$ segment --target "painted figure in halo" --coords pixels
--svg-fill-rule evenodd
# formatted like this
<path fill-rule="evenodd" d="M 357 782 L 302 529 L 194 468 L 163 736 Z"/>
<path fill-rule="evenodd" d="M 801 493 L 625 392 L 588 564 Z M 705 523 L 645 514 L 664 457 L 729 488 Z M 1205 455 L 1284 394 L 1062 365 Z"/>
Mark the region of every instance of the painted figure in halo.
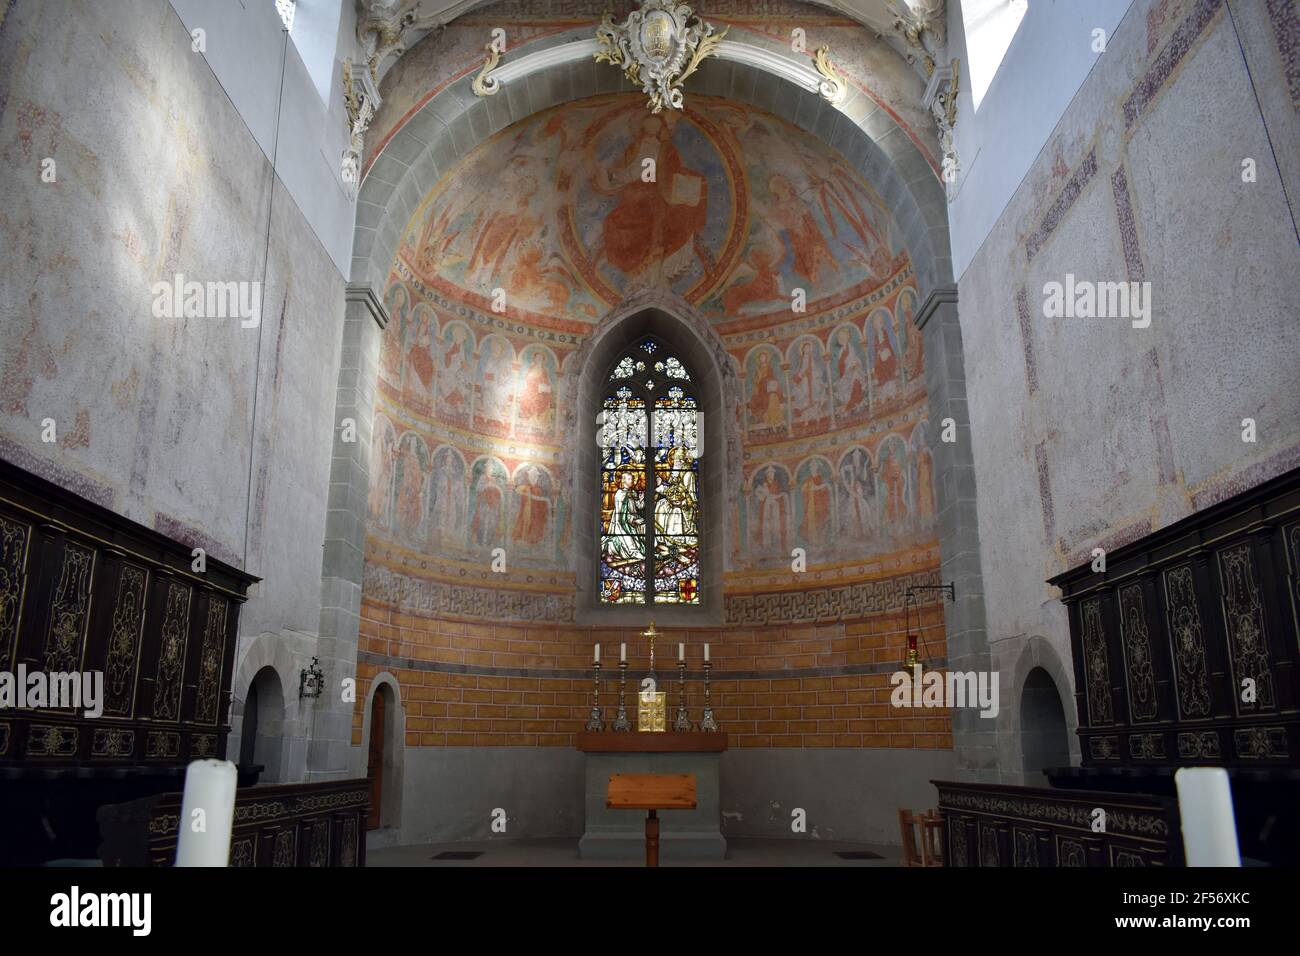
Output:
<path fill-rule="evenodd" d="M 839 349 L 835 359 L 834 396 L 837 410 L 847 415 L 855 414 L 865 407 L 867 400 L 867 379 L 866 372 L 859 354 L 855 330 L 842 326 L 836 334 L 836 343 Z"/>
<path fill-rule="evenodd" d="M 403 384 L 404 389 L 426 398 L 432 395 L 434 367 L 433 362 L 434 335 L 433 328 L 433 314 L 427 307 L 422 305 L 416 307 L 412 315 L 412 326 L 411 343 L 405 357 L 405 372 Z"/>
<path fill-rule="evenodd" d="M 395 384 L 400 382 L 401 368 L 408 331 L 409 292 L 401 282 L 394 282 L 385 293 L 385 303 L 388 307 L 396 335 L 391 332 L 385 336 L 381 354 L 381 369 L 386 379 Z"/>
<path fill-rule="evenodd" d="M 772 353 L 766 350 L 758 352 L 748 407 L 750 414 L 750 428 L 756 430 L 785 429 L 785 405 L 780 383 L 772 366 Z"/>
<path fill-rule="evenodd" d="M 499 336 L 492 335 L 484 343 L 477 385 L 479 399 L 476 405 L 476 418 L 508 427 L 513 399 L 514 376 L 512 371 L 513 359 L 512 351 L 507 341 Z"/>
<path fill-rule="evenodd" d="M 892 390 L 895 385 L 899 370 L 899 349 L 892 325 L 892 314 L 882 309 L 872 313 L 870 321 L 870 343 L 873 380 L 878 394 L 886 390 Z"/>
<path fill-rule="evenodd" d="M 790 378 L 790 401 L 792 417 L 796 425 L 804 425 L 828 416 L 823 368 L 819 349 L 813 341 L 805 339 L 800 343 L 799 354 Z"/>
<path fill-rule="evenodd" d="M 782 484 L 778 479 L 774 466 L 768 465 L 761 473 L 761 477 L 754 483 L 754 494 L 756 517 L 755 537 L 760 551 L 766 553 L 784 553 L 788 533 L 789 517 L 789 497 Z"/>
<path fill-rule="evenodd" d="M 511 536 L 516 543 L 530 547 L 540 544 L 545 538 L 549 523 L 551 501 L 542 483 L 540 470 L 535 466 L 530 466 L 522 472 L 522 477 L 517 482 L 515 489 L 519 504 Z"/>
<path fill-rule="evenodd" d="M 807 467 L 807 472 L 799 487 L 802 510 L 799 527 L 799 532 L 802 539 L 810 544 L 823 545 L 828 543 L 831 524 L 831 486 L 825 479 L 822 468 L 816 460 Z"/>
<path fill-rule="evenodd" d="M 907 463 L 905 459 L 905 444 L 892 435 L 881 444 L 879 454 L 879 475 L 885 491 L 885 517 L 890 527 L 896 530 L 899 523 L 905 520 L 908 514 L 907 499 Z"/>
<path fill-rule="evenodd" d="M 466 327 L 458 323 L 451 325 L 443 340 L 443 352 L 438 375 L 438 413 L 447 420 L 463 422 L 468 420 L 472 374 L 471 358 L 473 351 L 473 339 Z"/>
<path fill-rule="evenodd" d="M 551 413 L 553 408 L 554 396 L 551 374 L 545 362 L 545 355 L 541 349 L 534 349 L 527 359 L 528 363 L 518 390 L 518 423 L 522 426 L 549 433 L 552 424 Z"/>
<path fill-rule="evenodd" d="M 432 522 L 431 532 L 435 540 L 443 542 L 462 542 L 465 531 L 467 508 L 467 495 L 463 460 L 449 445 L 437 449 L 433 459 L 430 515 Z"/>
<path fill-rule="evenodd" d="M 503 544 L 505 505 L 505 474 L 500 465 L 489 460 L 480 460 L 474 467 L 473 493 L 474 507 L 469 534 L 471 543 L 480 548 Z"/>
<path fill-rule="evenodd" d="M 369 487 L 368 508 L 370 517 L 385 526 L 388 522 L 387 507 L 392 491 L 392 484 L 396 461 L 396 438 L 392 426 L 386 419 L 377 417 L 372 442 L 371 472 L 373 476 Z"/>
<path fill-rule="evenodd" d="M 915 324 L 914 296 L 909 289 L 899 295 L 897 307 L 898 340 L 903 350 L 905 375 L 908 382 L 919 379 L 923 374 L 923 345 L 922 336 Z"/>
<path fill-rule="evenodd" d="M 912 476 L 915 493 L 915 512 L 921 522 L 928 523 L 934 514 L 933 481 L 933 464 L 932 455 L 928 445 L 927 431 L 924 421 L 916 427 L 913 436 Z"/>
<path fill-rule="evenodd" d="M 877 521 L 876 484 L 869 455 L 861 448 L 855 448 L 849 453 L 840 462 L 841 504 L 839 511 L 841 531 L 852 540 L 865 542 L 875 534 Z"/>
<path fill-rule="evenodd" d="M 666 464 L 670 470 L 656 489 L 655 524 L 657 533 L 671 538 L 692 537 L 696 534 L 696 478 L 687 449 L 682 446 L 672 446 L 668 451 Z"/>
<path fill-rule="evenodd" d="M 424 496 L 427 473 L 426 459 L 427 451 L 422 441 L 414 435 L 408 433 L 400 441 L 396 471 L 394 522 L 396 529 L 413 539 L 419 537 L 424 515 Z"/>

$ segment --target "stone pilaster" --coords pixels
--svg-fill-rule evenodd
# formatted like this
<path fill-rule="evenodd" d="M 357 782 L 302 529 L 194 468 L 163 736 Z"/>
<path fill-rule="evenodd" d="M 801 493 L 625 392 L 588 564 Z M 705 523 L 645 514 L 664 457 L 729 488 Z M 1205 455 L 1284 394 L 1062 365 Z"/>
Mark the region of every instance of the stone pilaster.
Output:
<path fill-rule="evenodd" d="M 916 316 L 923 336 L 928 398 L 930 411 L 929 434 L 933 457 L 935 494 L 940 528 L 941 582 L 954 584 L 955 600 L 945 606 L 948 665 L 952 670 L 986 672 L 992 669 L 985 614 L 978 529 L 975 477 L 956 286 L 941 286 L 932 290 Z M 953 710 L 953 743 L 959 779 L 983 782 L 998 782 L 997 718 L 981 718 L 976 708 Z M 942 440 L 946 418 L 954 420 L 956 441 L 949 443 Z"/>
<path fill-rule="evenodd" d="M 310 736 L 307 758 L 307 779 L 316 780 L 347 776 L 353 704 L 342 700 L 342 680 L 355 678 L 375 393 L 382 332 L 389 320 L 387 309 L 368 283 L 348 285 L 346 292 L 345 324 L 339 365 L 327 518 L 323 552 L 318 652 L 326 683 L 323 695 L 312 703 L 304 702 L 305 720 Z M 345 440 L 345 418 L 354 421 L 355 440 Z"/>

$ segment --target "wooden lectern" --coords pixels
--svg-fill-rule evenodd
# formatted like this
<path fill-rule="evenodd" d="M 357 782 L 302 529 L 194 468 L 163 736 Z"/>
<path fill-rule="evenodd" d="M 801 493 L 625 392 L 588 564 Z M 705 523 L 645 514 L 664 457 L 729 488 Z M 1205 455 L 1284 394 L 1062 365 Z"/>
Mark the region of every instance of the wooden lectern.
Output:
<path fill-rule="evenodd" d="M 616 774 L 610 776 L 606 807 L 610 809 L 640 809 L 648 811 L 645 827 L 647 867 L 658 867 L 659 845 L 659 824 L 657 809 L 681 809 L 692 810 L 696 808 L 696 780 L 693 774 Z"/>

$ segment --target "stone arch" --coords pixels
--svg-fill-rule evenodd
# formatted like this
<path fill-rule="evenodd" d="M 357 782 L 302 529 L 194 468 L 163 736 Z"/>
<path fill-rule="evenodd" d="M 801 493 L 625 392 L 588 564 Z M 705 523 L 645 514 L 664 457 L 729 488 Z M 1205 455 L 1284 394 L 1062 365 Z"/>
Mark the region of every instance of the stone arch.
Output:
<path fill-rule="evenodd" d="M 1034 635 L 1024 643 L 1014 665 L 1009 693 L 1003 695 L 1005 717 L 1012 735 L 1013 749 L 1003 766 L 1014 773 L 1022 773 L 1025 780 L 1042 784 L 1041 767 L 1027 767 L 1027 760 L 1036 760 L 1036 754 L 1044 752 L 1041 737 L 1059 730 L 1065 735 L 1064 746 L 1068 764 L 1077 764 L 1080 758 L 1073 681 L 1058 652 L 1047 639 Z M 1060 702 L 1062 722 L 1059 727 L 1045 726 L 1049 690 L 1054 690 Z M 1030 709 L 1026 716 L 1025 705 L 1027 691 L 1030 699 Z"/>
<path fill-rule="evenodd" d="M 465 75 L 427 97 L 380 146 L 370 161 L 359 191 L 351 279 L 382 295 L 401 235 L 431 187 L 477 146 L 507 126 L 554 106 L 596 95 L 634 89 L 617 70 L 592 60 L 594 44 L 586 29 L 578 29 L 523 45 L 512 51 L 497 94 L 479 97 L 472 90 L 474 75 Z M 953 281 L 944 190 L 934 165 L 892 111 L 869 94 L 852 86 L 834 105 L 817 93 L 818 74 L 778 41 L 755 37 L 729 41 L 727 57 L 707 59 L 691 79 L 690 95 L 722 97 L 766 110 L 809 132 L 836 150 L 876 188 L 899 227 L 915 269 L 921 299 Z"/>
<path fill-rule="evenodd" d="M 579 375 L 577 398 L 572 407 L 579 442 L 572 487 L 575 515 L 585 516 L 575 522 L 577 589 L 576 615 L 579 623 L 643 623 L 648 606 L 600 606 L 596 589 L 599 530 L 598 483 L 600 460 L 596 439 L 596 414 L 608 370 L 620 350 L 645 335 L 653 335 L 674 351 L 692 371 L 703 428 L 699 495 L 701 514 L 700 544 L 701 604 L 697 607 L 653 606 L 655 622 L 671 625 L 722 624 L 722 565 L 728 552 L 727 487 L 739 487 L 740 450 L 733 420 L 723 410 L 736 407 L 737 378 L 730 357 L 710 325 L 685 302 L 667 293 L 643 294 L 613 309 L 585 340 L 576 359 Z"/>
<path fill-rule="evenodd" d="M 384 758 L 380 814 L 381 828 L 400 828 L 401 824 L 404 771 L 406 715 L 402 701 L 400 683 L 389 671 L 382 671 L 372 679 L 364 700 L 360 754 L 355 776 L 365 777 L 367 769 L 366 765 L 371 729 L 374 699 L 377 692 L 390 695 L 385 701 Z"/>
<path fill-rule="evenodd" d="M 257 736 L 266 739 L 274 737 L 276 745 L 259 752 L 259 760 L 265 768 L 259 782 L 292 782 L 301 776 L 305 756 L 295 744 L 301 737 L 297 679 L 300 668 L 278 634 L 264 633 L 252 639 L 237 668 L 233 682 L 234 692 L 231 711 L 232 728 L 228 739 L 227 756 L 237 761 L 242 749 L 246 722 L 245 708 L 253 682 L 258 682 L 258 703 Z M 279 720 L 267 720 L 269 707 L 279 707 Z"/>

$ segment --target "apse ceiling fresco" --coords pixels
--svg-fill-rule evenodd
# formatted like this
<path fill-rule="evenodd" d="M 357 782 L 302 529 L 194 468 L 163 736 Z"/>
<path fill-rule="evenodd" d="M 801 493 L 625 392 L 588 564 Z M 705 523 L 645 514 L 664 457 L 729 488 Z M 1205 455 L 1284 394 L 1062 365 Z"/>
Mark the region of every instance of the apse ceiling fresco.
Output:
<path fill-rule="evenodd" d="M 593 323 L 628 296 L 645 287 L 672 289 L 713 321 L 778 313 L 789 319 L 795 289 L 804 289 L 809 314 L 826 309 L 878 287 L 907 264 L 898 231 L 877 192 L 840 157 L 806 132 L 775 117 L 731 101 L 693 96 L 682 113 L 649 114 L 639 93 L 600 96 L 560 106 L 512 126 L 478 147 L 432 190 L 408 226 L 399 254 L 420 282 L 455 299 L 490 308 L 494 289 L 504 289 L 511 314 Z"/>

